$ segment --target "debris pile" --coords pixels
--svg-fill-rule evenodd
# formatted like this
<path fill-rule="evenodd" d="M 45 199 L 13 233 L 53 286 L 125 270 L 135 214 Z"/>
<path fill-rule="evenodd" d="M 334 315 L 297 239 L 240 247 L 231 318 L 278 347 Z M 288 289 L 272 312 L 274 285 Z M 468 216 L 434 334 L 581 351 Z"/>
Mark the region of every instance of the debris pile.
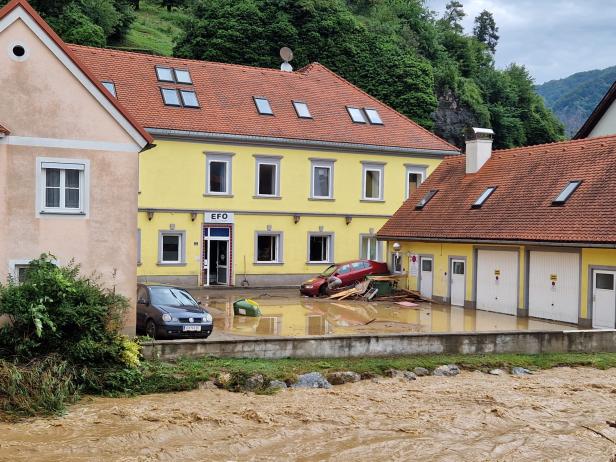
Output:
<path fill-rule="evenodd" d="M 370 276 L 351 287 L 342 288 L 329 291 L 328 299 L 343 300 L 347 299 L 354 300 L 362 300 L 369 301 L 374 300 L 395 302 L 401 306 L 410 307 L 415 307 L 419 306 L 415 302 L 421 301 L 426 302 L 433 302 L 433 300 L 422 297 L 419 292 L 400 288 L 398 286 L 398 282 L 399 276 Z"/>

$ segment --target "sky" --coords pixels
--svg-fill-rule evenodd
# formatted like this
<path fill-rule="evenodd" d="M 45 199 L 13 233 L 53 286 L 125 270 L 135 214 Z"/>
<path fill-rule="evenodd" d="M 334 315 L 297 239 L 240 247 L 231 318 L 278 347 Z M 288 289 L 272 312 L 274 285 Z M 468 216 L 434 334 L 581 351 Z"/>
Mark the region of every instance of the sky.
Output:
<path fill-rule="evenodd" d="M 498 67 L 502 68 L 513 62 L 524 64 L 533 76 L 537 84 L 550 80 L 563 78 L 577 72 L 595 69 L 601 69 L 616 65 L 616 0 L 461 0 L 467 15 L 464 19 L 463 25 L 467 34 L 472 34 L 474 18 L 484 9 L 493 13 L 500 37 L 495 58 Z M 440 17 L 449 0 L 426 0 L 426 5 Z"/>

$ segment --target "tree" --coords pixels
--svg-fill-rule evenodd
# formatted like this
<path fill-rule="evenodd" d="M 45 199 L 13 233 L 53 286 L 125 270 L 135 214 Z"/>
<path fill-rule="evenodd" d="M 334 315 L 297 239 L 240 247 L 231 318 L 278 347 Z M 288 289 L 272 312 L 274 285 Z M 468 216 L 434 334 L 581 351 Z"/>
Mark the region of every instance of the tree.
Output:
<path fill-rule="evenodd" d="M 161 5 L 165 7 L 169 13 L 174 7 L 178 8 L 184 6 L 186 2 L 184 1 L 186 0 L 160 0 Z"/>
<path fill-rule="evenodd" d="M 463 32 L 463 27 L 461 23 L 466 14 L 463 9 L 463 5 L 460 1 L 456 0 L 451 0 L 447 5 L 442 19 L 443 23 L 447 25 L 451 29 L 457 33 L 462 34 Z"/>
<path fill-rule="evenodd" d="M 488 10 L 484 10 L 474 19 L 475 25 L 473 30 L 473 34 L 478 41 L 485 43 L 489 50 L 494 53 L 499 39 L 498 30 L 493 15 Z"/>

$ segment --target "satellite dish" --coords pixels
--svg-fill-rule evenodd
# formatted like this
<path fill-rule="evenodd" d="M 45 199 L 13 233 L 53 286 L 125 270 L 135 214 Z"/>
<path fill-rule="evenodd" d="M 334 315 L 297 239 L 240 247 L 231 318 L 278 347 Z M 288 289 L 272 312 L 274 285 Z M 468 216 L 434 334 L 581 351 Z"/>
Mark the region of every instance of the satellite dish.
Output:
<path fill-rule="evenodd" d="M 293 58 L 293 53 L 291 49 L 287 47 L 284 47 L 280 49 L 280 57 L 286 62 L 290 62 Z"/>

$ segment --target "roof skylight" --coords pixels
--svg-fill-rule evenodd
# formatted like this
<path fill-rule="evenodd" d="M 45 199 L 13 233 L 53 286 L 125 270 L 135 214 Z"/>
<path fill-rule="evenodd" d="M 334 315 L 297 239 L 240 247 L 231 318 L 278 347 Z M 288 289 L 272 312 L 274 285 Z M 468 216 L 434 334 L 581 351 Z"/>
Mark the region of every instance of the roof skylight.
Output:
<path fill-rule="evenodd" d="M 380 116 L 380 115 L 376 109 L 366 108 L 364 108 L 364 112 L 365 112 L 371 124 L 383 125 L 383 122 Z"/>
<path fill-rule="evenodd" d="M 492 194 L 495 190 L 496 188 L 495 186 L 491 186 L 486 188 L 483 192 L 472 205 L 472 208 L 480 208 Z"/>
<path fill-rule="evenodd" d="M 165 105 L 172 106 L 181 106 L 180 98 L 176 89 L 165 88 L 161 88 L 162 97 Z"/>
<path fill-rule="evenodd" d="M 303 102 L 296 101 L 292 101 L 297 114 L 299 118 L 312 118 L 312 117 L 307 104 Z"/>
<path fill-rule="evenodd" d="M 273 112 L 270 104 L 267 98 L 259 97 L 254 97 L 254 101 L 258 111 L 260 115 L 273 115 Z"/>
<path fill-rule="evenodd" d="M 107 81 L 101 81 L 102 85 L 115 97 L 117 97 L 116 92 L 115 84 L 113 82 Z"/>
<path fill-rule="evenodd" d="M 174 76 L 173 73 L 173 69 L 166 67 L 164 67 L 156 66 L 156 71 L 157 77 L 159 81 L 168 82 L 175 82 Z"/>
<path fill-rule="evenodd" d="M 429 190 L 424 196 L 416 205 L 415 208 L 417 210 L 422 210 L 428 203 L 436 194 L 439 190 Z"/>
<path fill-rule="evenodd" d="M 571 180 L 567 185 L 556 198 L 553 200 L 552 205 L 564 205 L 566 202 L 579 186 L 583 180 Z"/>
<path fill-rule="evenodd" d="M 180 93 L 182 101 L 184 107 L 189 107 L 198 108 L 199 104 L 195 92 L 191 90 L 179 90 Z"/>
<path fill-rule="evenodd" d="M 348 107 L 347 105 L 347 110 L 351 118 L 354 123 L 360 123 L 364 124 L 366 123 L 366 119 L 362 110 L 358 108 L 352 107 Z"/>
<path fill-rule="evenodd" d="M 175 77 L 175 79 L 177 83 L 186 84 L 193 84 L 192 79 L 189 71 L 185 69 L 174 69 Z"/>

